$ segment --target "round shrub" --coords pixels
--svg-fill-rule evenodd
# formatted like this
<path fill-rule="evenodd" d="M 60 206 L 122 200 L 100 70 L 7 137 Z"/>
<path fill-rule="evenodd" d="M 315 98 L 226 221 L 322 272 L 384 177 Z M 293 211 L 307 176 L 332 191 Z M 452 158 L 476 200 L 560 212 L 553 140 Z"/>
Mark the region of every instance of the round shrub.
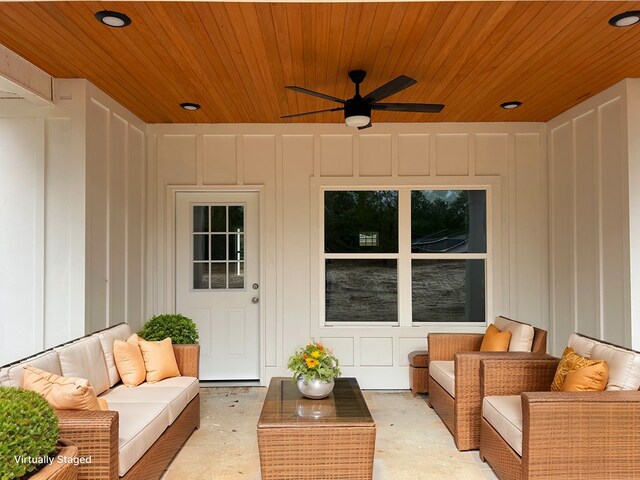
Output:
<path fill-rule="evenodd" d="M 53 408 L 42 396 L 35 392 L 11 387 L 0 387 L 0 479 L 16 479 L 40 467 L 38 459 L 42 459 L 55 453 L 55 449 L 59 434 L 58 418 Z"/>
<path fill-rule="evenodd" d="M 197 328 L 195 324 L 191 319 L 180 314 L 164 314 L 155 316 L 146 322 L 142 330 L 137 334 L 143 339 L 149 341 L 161 341 L 168 337 L 172 339 L 172 344 L 195 344 L 199 342 L 199 338 Z"/>

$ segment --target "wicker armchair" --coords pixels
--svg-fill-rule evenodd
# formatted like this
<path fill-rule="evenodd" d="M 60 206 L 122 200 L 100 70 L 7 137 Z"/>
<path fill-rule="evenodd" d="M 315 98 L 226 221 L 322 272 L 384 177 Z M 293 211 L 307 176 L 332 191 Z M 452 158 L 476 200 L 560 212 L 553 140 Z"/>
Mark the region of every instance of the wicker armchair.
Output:
<path fill-rule="evenodd" d="M 517 452 L 483 416 L 481 423 L 480 458 L 488 463 L 501 480 L 531 480 L 565 478 L 578 479 L 640 479 L 640 391 L 566 392 L 549 391 L 559 359 L 498 361 L 488 359 L 481 362 L 481 382 L 483 386 L 483 396 L 498 396 L 520 395 L 522 422 L 521 455 Z"/>
<path fill-rule="evenodd" d="M 484 334 L 428 334 L 429 363 L 441 360 L 453 360 L 455 371 L 455 398 L 431 376 L 432 371 L 430 367 L 429 388 L 429 404 L 441 418 L 454 437 L 457 448 L 461 451 L 479 449 L 482 399 L 480 380 L 480 361 L 487 358 L 498 359 L 520 358 L 524 359 L 535 358 L 545 358 L 547 331 L 534 328 L 534 335 L 532 353 L 522 352 L 479 352 Z"/>

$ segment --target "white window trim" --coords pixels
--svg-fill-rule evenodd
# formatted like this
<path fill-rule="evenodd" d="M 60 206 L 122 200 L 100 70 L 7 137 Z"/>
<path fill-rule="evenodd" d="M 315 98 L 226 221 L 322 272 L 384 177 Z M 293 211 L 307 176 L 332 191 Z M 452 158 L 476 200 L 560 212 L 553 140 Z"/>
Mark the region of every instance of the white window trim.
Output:
<path fill-rule="evenodd" d="M 413 329 L 426 327 L 427 331 L 435 331 L 441 328 L 458 331 L 471 327 L 486 326 L 494 316 L 494 305 L 501 292 L 501 287 L 495 285 L 495 259 L 499 258 L 502 233 L 501 218 L 501 178 L 496 176 L 485 177 L 431 177 L 425 183 L 425 177 L 408 177 L 385 180 L 373 177 L 346 178 L 334 177 L 312 177 L 310 181 L 311 191 L 311 276 L 311 317 L 317 319 L 316 328 L 311 328 L 319 334 L 337 329 L 360 329 L 364 332 L 372 327 L 393 331 L 399 328 Z M 410 190 L 486 190 L 486 215 L 487 253 L 455 254 L 411 254 L 410 249 L 410 229 L 406 226 L 410 219 L 410 209 L 399 208 L 399 252 L 395 254 L 357 254 L 357 258 L 398 258 L 398 322 L 325 322 L 325 258 L 354 258 L 354 254 L 324 254 L 324 192 L 333 190 L 399 190 L 399 203 L 410 201 Z M 485 322 L 413 322 L 410 315 L 411 295 L 411 260 L 420 258 L 437 259 L 485 259 Z"/>

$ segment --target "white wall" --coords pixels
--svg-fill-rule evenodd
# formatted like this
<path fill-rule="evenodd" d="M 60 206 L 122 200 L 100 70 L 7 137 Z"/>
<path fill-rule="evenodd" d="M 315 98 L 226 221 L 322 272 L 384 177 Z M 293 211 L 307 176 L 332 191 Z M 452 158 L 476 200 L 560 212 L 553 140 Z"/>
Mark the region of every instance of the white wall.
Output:
<path fill-rule="evenodd" d="M 638 143 L 640 136 L 640 121 L 637 113 L 640 108 L 640 85 L 638 80 L 625 80 L 553 119 L 549 124 L 550 218 L 551 353 L 561 353 L 571 332 L 576 331 L 626 346 L 640 347 L 638 324 L 640 320 L 640 305 L 632 292 L 637 292 L 640 267 L 639 249 L 630 247 L 640 245 L 640 149 Z M 636 288 L 632 288 L 632 257 L 635 263 L 633 270 Z M 632 304 L 637 314 L 632 316 Z"/>
<path fill-rule="evenodd" d="M 41 107 L 18 100 L 0 101 L 0 221 L 3 226 L 0 235 L 0 323 L 1 340 L 0 365 L 111 324 L 126 320 L 137 326 L 142 321 L 144 298 L 144 227 L 145 155 L 144 124 L 85 80 L 56 80 L 56 106 Z M 105 283 L 112 278 L 111 309 L 95 310 L 96 298 L 103 299 Z M 109 264 L 99 285 L 84 276 L 94 271 L 93 265 Z M 113 173 L 100 178 L 96 172 L 102 165 L 113 165 Z M 109 126 L 95 111 L 100 108 L 109 112 Z M 98 224 L 110 226 L 101 238 L 94 230 Z M 106 184 L 111 190 L 111 197 L 100 197 Z"/>
<path fill-rule="evenodd" d="M 548 328 L 547 178 L 545 125 L 541 124 L 381 124 L 357 135 L 343 125 L 148 125 L 148 217 L 147 268 L 148 315 L 173 310 L 172 261 L 166 244 L 173 232 L 166 232 L 167 185 L 212 185 L 264 185 L 263 208 L 266 276 L 261 303 L 264 313 L 263 383 L 272 375 L 286 374 L 285 362 L 294 349 L 313 336 L 324 340 L 340 354 L 346 375 L 357 375 L 362 386 L 369 388 L 408 388 L 407 353 L 414 349 L 424 349 L 426 334 L 437 327 L 388 327 L 361 329 L 322 326 L 312 313 L 317 291 L 312 282 L 319 253 L 312 246 L 312 236 L 317 233 L 312 206 L 318 202 L 318 186 L 333 182 L 376 185 L 401 184 L 490 185 L 495 198 L 492 211 L 498 213 L 492 224 L 499 226 L 492 241 L 491 312 Z M 484 327 L 446 327 L 439 330 L 484 331 Z"/>

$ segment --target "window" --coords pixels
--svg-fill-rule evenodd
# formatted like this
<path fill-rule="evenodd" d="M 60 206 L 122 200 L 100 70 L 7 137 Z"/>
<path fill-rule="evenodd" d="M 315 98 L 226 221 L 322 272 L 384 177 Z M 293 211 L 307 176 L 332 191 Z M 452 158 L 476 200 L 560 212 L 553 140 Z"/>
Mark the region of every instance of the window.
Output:
<path fill-rule="evenodd" d="M 438 322 L 485 322 L 485 284 L 487 253 L 486 220 L 486 190 L 418 190 L 407 187 L 394 190 L 353 190 L 324 192 L 324 243 L 323 247 L 324 293 L 324 323 L 398 323 L 400 312 L 411 317 L 411 323 Z"/>
<path fill-rule="evenodd" d="M 230 289 L 244 289 L 244 207 L 237 205 L 193 205 L 193 290 Z"/>

